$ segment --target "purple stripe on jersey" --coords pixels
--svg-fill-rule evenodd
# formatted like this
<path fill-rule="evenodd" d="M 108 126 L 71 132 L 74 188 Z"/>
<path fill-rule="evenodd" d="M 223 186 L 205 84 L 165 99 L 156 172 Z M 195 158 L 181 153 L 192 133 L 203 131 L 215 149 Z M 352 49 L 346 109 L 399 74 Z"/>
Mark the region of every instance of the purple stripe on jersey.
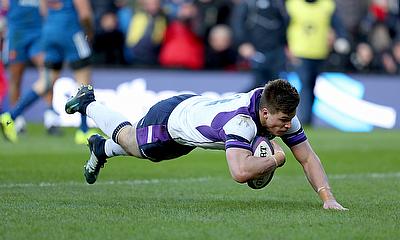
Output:
<path fill-rule="evenodd" d="M 212 122 L 211 121 L 211 126 L 208 126 L 204 125 L 196 127 L 196 128 L 203 136 L 212 141 L 221 141 L 225 142 L 226 140 L 226 135 L 223 129 L 223 126 L 231 119 L 235 116 L 239 114 L 241 114 L 250 115 L 248 107 L 242 107 L 230 112 L 222 112 L 216 115 Z"/>
<path fill-rule="evenodd" d="M 237 148 L 241 148 L 246 149 L 252 151 L 252 149 L 249 143 L 245 143 L 238 141 L 227 141 L 225 147 L 226 149 L 234 147 Z"/>
<path fill-rule="evenodd" d="M 166 141 L 171 139 L 167 131 L 167 127 L 164 125 L 153 125 L 152 128 L 152 142 L 161 141 Z"/>
<path fill-rule="evenodd" d="M 147 143 L 148 129 L 148 127 L 143 127 L 145 128 L 137 128 L 136 131 L 136 136 L 139 147 L 140 146 Z"/>
<path fill-rule="evenodd" d="M 225 142 L 226 138 L 226 136 L 224 131 L 222 128 L 216 129 L 213 128 L 209 126 L 202 125 L 195 128 L 203 135 L 203 136 L 210 140 L 214 142 L 221 142 L 221 141 Z"/>
<path fill-rule="evenodd" d="M 254 92 L 250 99 L 250 103 L 249 106 L 242 107 L 230 112 L 222 112 L 216 115 L 212 122 L 210 126 L 203 125 L 196 128 L 203 136 L 212 141 L 221 141 L 226 142 L 226 135 L 222 127 L 231 119 L 238 114 L 242 114 L 250 116 L 257 125 L 257 126 L 261 126 L 258 118 L 257 117 L 258 106 L 257 105 L 261 96 L 263 89 L 261 88 Z"/>
<path fill-rule="evenodd" d="M 151 134 L 152 132 L 151 141 L 151 142 L 164 141 L 170 140 L 171 138 L 167 131 L 167 127 L 164 125 L 153 125 L 142 128 L 138 128 L 136 134 L 139 147 L 140 146 L 148 143 L 149 135 L 148 137 L 149 131 L 149 127 L 153 128 L 152 129 Z"/>
<path fill-rule="evenodd" d="M 281 137 L 281 138 L 285 144 L 289 147 L 295 146 L 296 145 L 307 140 L 307 136 L 305 134 L 303 130 L 301 130 L 292 135 L 285 136 L 285 135 Z"/>

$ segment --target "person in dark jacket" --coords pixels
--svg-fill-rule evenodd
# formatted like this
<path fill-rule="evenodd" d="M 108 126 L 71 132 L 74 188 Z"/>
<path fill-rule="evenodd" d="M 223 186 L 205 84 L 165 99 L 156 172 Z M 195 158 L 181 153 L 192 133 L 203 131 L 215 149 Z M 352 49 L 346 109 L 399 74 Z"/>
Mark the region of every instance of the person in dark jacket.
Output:
<path fill-rule="evenodd" d="M 232 15 L 232 26 L 239 54 L 243 58 L 249 61 L 254 77 L 254 82 L 251 88 L 263 86 L 270 80 L 278 78 L 280 73 L 286 70 L 286 57 L 285 53 L 286 43 L 286 31 L 288 24 L 288 16 L 285 7 L 284 2 L 280 0 L 250 0 L 237 3 L 234 7 Z"/>

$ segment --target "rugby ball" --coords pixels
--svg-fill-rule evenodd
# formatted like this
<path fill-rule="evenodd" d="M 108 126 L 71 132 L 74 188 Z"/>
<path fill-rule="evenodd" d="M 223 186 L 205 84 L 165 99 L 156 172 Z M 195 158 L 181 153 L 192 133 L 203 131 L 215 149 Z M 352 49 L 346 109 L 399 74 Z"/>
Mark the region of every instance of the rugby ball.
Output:
<path fill-rule="evenodd" d="M 259 136 L 256 136 L 252 142 L 251 146 L 252 148 L 253 156 L 261 157 L 265 157 L 270 156 L 274 154 L 274 149 L 271 143 L 267 138 Z M 261 189 L 268 185 L 269 183 L 272 179 L 275 170 L 266 173 L 262 176 L 255 179 L 249 180 L 247 183 L 248 186 L 253 189 Z"/>

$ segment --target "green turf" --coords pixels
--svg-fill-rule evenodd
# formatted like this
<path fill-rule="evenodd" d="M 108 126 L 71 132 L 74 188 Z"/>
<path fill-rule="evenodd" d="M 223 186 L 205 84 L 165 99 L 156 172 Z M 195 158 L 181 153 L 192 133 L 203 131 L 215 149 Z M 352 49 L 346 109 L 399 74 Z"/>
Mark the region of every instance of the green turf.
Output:
<path fill-rule="evenodd" d="M 176 160 L 162 162 L 157 164 L 133 158 L 121 157 L 112 159 L 102 171 L 98 182 L 93 185 L 85 185 L 82 173 L 84 163 L 89 154 L 86 147 L 73 145 L 73 129 L 66 129 L 63 137 L 48 137 L 41 126 L 29 124 L 28 133 L 20 137 L 20 143 L 13 145 L 0 139 L 0 239 L 177 239 L 398 239 L 400 235 L 400 166 L 399 149 L 400 131 L 375 131 L 371 133 L 344 133 L 332 130 L 306 130 L 311 142 L 321 158 L 329 176 L 331 185 L 338 200 L 351 210 L 346 212 L 327 211 L 322 209 L 320 201 L 307 182 L 299 165 L 289 153 L 285 167 L 277 171 L 273 180 L 267 188 L 258 191 L 236 183 L 230 178 L 223 151 L 212 151 L 196 150 L 186 157 Z"/>

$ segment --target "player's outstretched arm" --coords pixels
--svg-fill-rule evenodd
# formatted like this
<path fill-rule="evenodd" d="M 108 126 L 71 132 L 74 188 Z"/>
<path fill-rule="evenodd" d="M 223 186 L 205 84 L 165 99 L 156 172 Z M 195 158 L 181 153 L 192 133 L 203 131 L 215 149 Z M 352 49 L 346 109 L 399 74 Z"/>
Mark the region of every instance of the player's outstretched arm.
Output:
<path fill-rule="evenodd" d="M 345 210 L 349 210 L 340 204 L 339 204 L 332 193 L 324 170 L 320 160 L 311 147 L 307 139 L 306 141 L 292 147 L 291 146 L 291 150 L 296 158 L 303 167 L 303 168 L 308 180 L 323 202 L 323 208 L 326 209 Z"/>

